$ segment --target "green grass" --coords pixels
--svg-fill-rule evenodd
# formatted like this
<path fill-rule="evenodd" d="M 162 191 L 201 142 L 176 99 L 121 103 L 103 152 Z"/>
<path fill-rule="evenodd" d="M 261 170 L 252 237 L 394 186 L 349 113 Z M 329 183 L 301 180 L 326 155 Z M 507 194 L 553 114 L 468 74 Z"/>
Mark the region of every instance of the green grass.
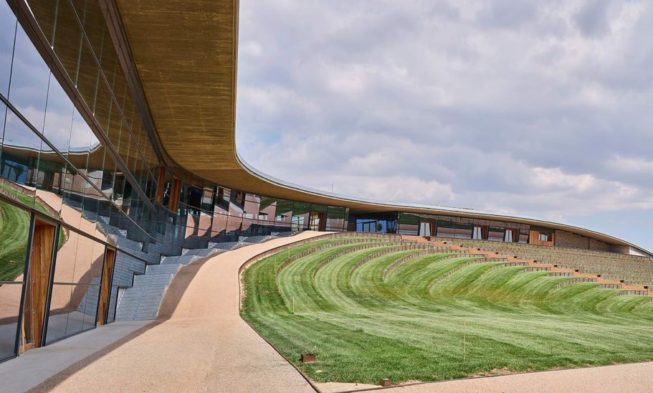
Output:
<path fill-rule="evenodd" d="M 30 220 L 30 216 L 29 212 L 13 205 L 0 201 L 0 281 L 11 281 L 15 279 L 24 272 Z M 60 229 L 58 248 L 61 248 L 65 242 L 66 238 L 64 230 Z M 46 213 L 46 208 L 37 201 L 35 204 L 35 209 Z"/>
<path fill-rule="evenodd" d="M 27 245 L 30 216 L 28 212 L 6 203 L 0 201 L 0 281 L 9 281 L 13 280 L 18 276 L 23 273 L 25 264 L 26 245 Z"/>
<path fill-rule="evenodd" d="M 548 276 L 546 272 L 525 272 L 523 267 L 511 267 L 448 254 L 420 256 L 405 263 L 394 264 L 398 259 L 416 251 L 394 251 L 373 259 L 366 258 L 372 253 L 384 249 L 387 245 L 349 253 L 325 263 L 326 258 L 353 246 L 339 245 L 324 249 L 332 239 L 302 245 L 264 259 L 244 272 L 246 294 L 241 316 L 281 352 L 316 381 L 375 383 L 381 378 L 390 378 L 395 382 L 412 380 L 433 381 L 511 371 L 524 371 L 653 360 L 653 305 L 648 297 L 621 295 L 615 290 L 603 289 L 592 283 L 561 285 L 568 278 Z M 300 353 L 315 352 L 319 361 L 309 364 L 298 362 Z M 287 258 L 314 249 L 314 253 L 285 264 Z"/>

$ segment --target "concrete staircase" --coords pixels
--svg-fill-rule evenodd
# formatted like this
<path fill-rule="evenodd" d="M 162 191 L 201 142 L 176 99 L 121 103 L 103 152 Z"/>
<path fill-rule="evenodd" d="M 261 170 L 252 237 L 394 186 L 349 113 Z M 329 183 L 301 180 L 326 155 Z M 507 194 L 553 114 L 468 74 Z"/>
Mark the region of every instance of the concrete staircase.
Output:
<path fill-rule="evenodd" d="M 185 230 L 170 224 L 163 235 L 156 235 L 156 242 L 149 243 L 145 249 L 143 243 L 132 238 L 129 223 L 98 214 L 93 214 L 90 218 L 97 223 L 98 228 L 114 241 L 118 245 L 111 297 L 117 305 L 115 309 L 110 309 L 109 320 L 126 321 L 151 320 L 156 318 L 163 298 L 171 282 L 182 267 L 200 260 L 214 256 L 220 253 L 248 245 L 263 242 L 281 236 L 289 235 L 291 233 L 274 233 L 269 236 L 240 236 L 229 242 L 209 242 L 205 239 L 181 239 Z M 97 304 L 97 291 L 88 291 L 79 308 L 86 308 L 88 304 Z"/>
<path fill-rule="evenodd" d="M 234 244 L 228 243 L 220 243 L 210 244 L 211 248 L 195 249 L 184 249 L 180 256 L 163 256 L 158 265 L 148 265 L 144 274 L 135 276 L 133 286 L 124 290 L 119 297 L 116 316 L 116 320 L 150 320 L 156 318 L 163 298 L 171 282 L 182 267 L 206 258 L 212 257 L 226 251 L 252 243 L 243 241 L 239 241 Z"/>
<path fill-rule="evenodd" d="M 148 265 L 146 269 L 145 274 L 134 277 L 134 285 L 123 292 L 118 301 L 118 307 L 116 320 L 150 320 L 156 318 L 162 300 L 170 284 L 180 269 L 184 266 L 202 259 L 216 255 L 225 251 L 217 249 L 186 249 L 181 256 L 163 256 L 159 265 Z"/>

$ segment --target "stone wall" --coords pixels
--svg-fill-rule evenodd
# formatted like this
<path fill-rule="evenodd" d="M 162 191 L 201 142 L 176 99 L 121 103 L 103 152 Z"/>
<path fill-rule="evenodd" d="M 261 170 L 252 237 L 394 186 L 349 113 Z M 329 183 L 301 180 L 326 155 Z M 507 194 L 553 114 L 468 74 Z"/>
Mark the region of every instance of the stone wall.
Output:
<path fill-rule="evenodd" d="M 583 249 L 588 249 L 590 245 L 591 240 L 586 237 L 571 233 L 566 231 L 556 230 L 555 235 L 555 246 L 560 247 L 574 248 Z"/>
<path fill-rule="evenodd" d="M 590 250 L 605 251 L 612 251 L 612 246 L 604 242 L 598 240 L 592 239 L 590 239 Z"/>

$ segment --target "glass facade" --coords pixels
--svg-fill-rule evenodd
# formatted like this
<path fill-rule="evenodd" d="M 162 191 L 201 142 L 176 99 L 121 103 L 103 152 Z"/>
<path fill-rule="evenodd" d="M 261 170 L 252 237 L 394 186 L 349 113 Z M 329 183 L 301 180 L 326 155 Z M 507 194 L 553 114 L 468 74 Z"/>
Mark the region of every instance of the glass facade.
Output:
<path fill-rule="evenodd" d="M 441 215 L 418 214 L 408 213 L 399 213 L 399 234 L 406 235 L 433 236 L 443 238 L 498 241 L 521 243 L 528 243 L 529 239 L 530 226 L 525 224 L 521 224 L 489 220 Z"/>
<path fill-rule="evenodd" d="M 13 356 L 16 350 L 19 317 L 27 250 L 30 216 L 29 212 L 14 205 L 0 200 L 0 326 L 0 360 Z"/>
<path fill-rule="evenodd" d="M 112 154 L 99 140 L 96 131 L 109 132 L 109 128 L 96 127 L 121 113 L 120 123 L 126 125 L 134 122 L 106 100 L 117 101 L 100 82 L 98 57 L 90 51 L 89 40 L 75 11 L 65 7 L 72 7 L 72 2 L 33 2 L 34 15 L 48 7 L 55 17 L 40 20 L 44 36 L 49 38 L 86 105 L 92 112 L 92 118 L 83 115 L 83 108 L 74 103 L 7 3 L 0 0 L 0 360 L 13 356 L 19 351 L 46 344 L 94 327 L 99 322 L 105 323 L 106 315 L 97 315 L 100 304 L 100 285 L 105 265 L 114 263 L 104 257 L 106 250 L 116 246 L 93 222 L 101 216 L 124 222 L 136 238 L 152 238 L 137 218 L 142 204 L 131 203 L 125 192 L 127 182 L 120 182 L 123 173 L 115 164 L 116 156 L 132 164 L 136 180 L 130 186 L 142 188 L 153 179 L 148 174 L 149 167 L 158 166 L 147 148 L 140 145 L 139 133 L 130 129 L 136 136 L 121 145 L 127 154 L 120 156 Z M 140 152 L 138 158 L 130 161 L 129 150 Z M 147 261 L 132 257 L 143 269 Z M 116 286 L 106 298 L 115 299 Z M 63 40 L 76 34 L 77 40 Z M 50 255 L 43 250 L 55 249 Z"/>
<path fill-rule="evenodd" d="M 0 0 L 0 231 L 0 241 L 4 242 L 0 251 L 0 359 L 12 356 L 29 345 L 44 345 L 114 320 L 120 292 L 133 285 L 133 276 L 145 273 L 146 264 L 159 263 L 161 255 L 179 255 L 183 248 L 207 247 L 210 242 L 239 241 L 242 237 L 265 236 L 309 229 L 343 231 L 347 224 L 347 209 L 273 198 L 210 184 L 190 184 L 176 180 L 162 166 L 153 149 L 119 63 L 97 3 L 63 0 L 54 2 L 26 1 L 32 14 L 27 22 L 17 19 L 7 2 Z M 38 246 L 28 242 L 32 235 L 37 242 L 46 235 L 36 236 L 35 222 L 52 223 L 51 233 L 57 233 L 57 245 L 52 257 L 42 260 L 29 253 Z M 31 308 L 23 310 L 19 307 L 26 299 L 33 303 Z M 107 251 L 116 249 L 115 258 L 108 262 Z M 22 23 L 38 27 L 29 34 Z M 109 280 L 106 293 L 102 293 L 102 280 Z M 39 39 L 48 43 L 40 48 L 36 43 Z M 108 263 L 112 276 L 106 278 Z"/>

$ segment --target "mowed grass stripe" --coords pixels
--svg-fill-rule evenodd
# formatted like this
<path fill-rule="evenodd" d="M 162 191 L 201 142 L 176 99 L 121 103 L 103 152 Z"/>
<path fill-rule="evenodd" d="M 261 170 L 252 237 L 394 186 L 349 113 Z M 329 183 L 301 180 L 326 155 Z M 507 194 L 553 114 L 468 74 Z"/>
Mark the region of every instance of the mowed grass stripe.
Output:
<path fill-rule="evenodd" d="M 520 371 L 653 359 L 653 336 L 649 333 L 653 320 L 653 306 L 648 298 L 641 296 L 620 296 L 616 290 L 604 289 L 591 282 L 559 286 L 569 278 L 549 276 L 546 272 L 529 272 L 523 267 L 482 261 L 477 258 L 448 253 L 417 256 L 400 264 L 396 262 L 421 250 L 398 250 L 391 243 L 379 243 L 372 247 L 331 258 L 345 247 L 330 238 L 334 245 L 330 252 L 326 248 L 292 262 L 277 274 L 276 268 L 288 257 L 275 255 L 257 263 L 244 273 L 247 290 L 242 316 L 290 359 L 298 359 L 300 352 L 315 352 L 319 360 L 312 364 L 296 364 L 316 380 L 373 383 L 386 376 L 396 382 L 408 380 L 432 381 L 507 370 Z M 385 249 L 385 254 L 369 257 Z"/>
<path fill-rule="evenodd" d="M 4 202 L 0 202 L 0 280 L 5 281 L 9 281 L 13 280 L 18 276 L 23 273 L 25 264 L 27 240 L 30 217 L 28 212 Z"/>

